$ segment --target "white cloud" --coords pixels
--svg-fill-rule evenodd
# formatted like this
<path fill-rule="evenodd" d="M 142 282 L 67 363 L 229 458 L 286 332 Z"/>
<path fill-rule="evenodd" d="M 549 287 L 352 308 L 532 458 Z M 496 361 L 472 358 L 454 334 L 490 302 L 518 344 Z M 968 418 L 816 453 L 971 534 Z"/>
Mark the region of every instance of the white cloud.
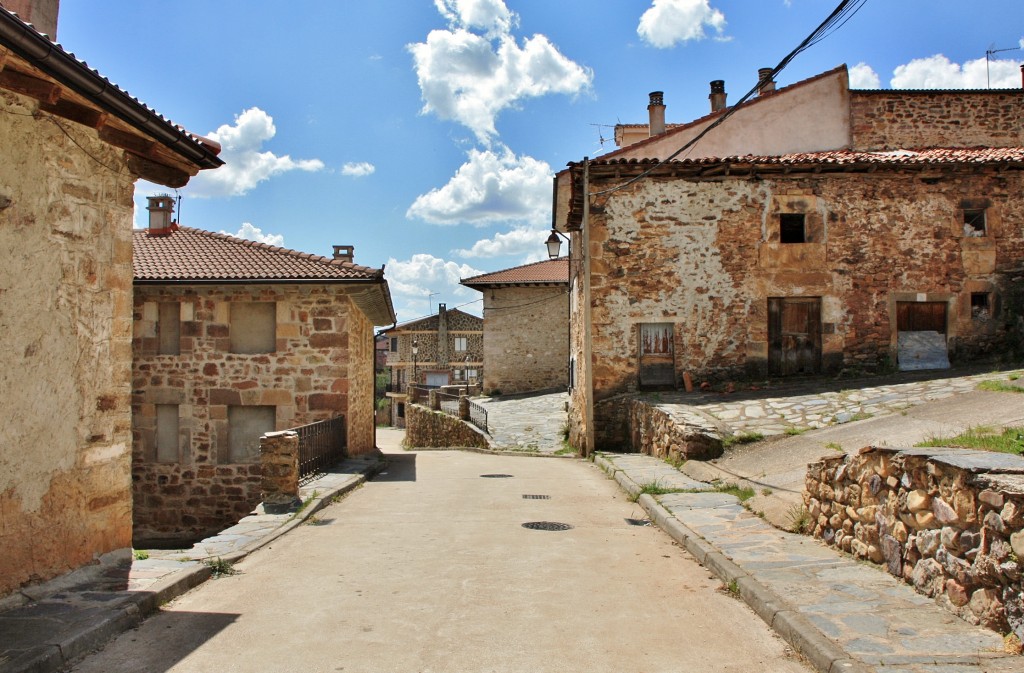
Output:
<path fill-rule="evenodd" d="M 280 234 L 264 234 L 260 228 L 256 227 L 250 223 L 244 222 L 238 231 L 234 233 L 222 230 L 219 233 L 232 236 L 237 238 L 255 241 L 275 246 L 283 246 L 284 242 L 284 236 Z"/>
<path fill-rule="evenodd" d="M 373 174 L 376 170 L 373 164 L 366 162 L 348 162 L 342 168 L 341 173 L 346 176 L 357 177 L 362 177 Z"/>
<path fill-rule="evenodd" d="M 712 28 L 721 39 L 726 23 L 725 17 L 722 12 L 710 6 L 709 0 L 653 0 L 652 6 L 641 16 L 637 31 L 641 38 L 653 46 L 659 48 L 669 48 L 678 43 L 707 38 L 705 27 Z"/>
<path fill-rule="evenodd" d="M 522 255 L 527 256 L 523 263 L 547 259 L 547 253 L 544 243 L 551 230 L 545 228 L 536 228 L 518 227 L 504 233 L 499 232 L 491 238 L 478 240 L 471 248 L 454 250 L 453 253 L 463 258 L 488 258 L 512 255 Z"/>
<path fill-rule="evenodd" d="M 218 169 L 202 172 L 191 180 L 189 194 L 198 197 L 214 197 L 243 195 L 264 181 L 276 175 L 293 170 L 318 171 L 325 166 L 319 159 L 305 160 L 293 160 L 289 155 L 279 156 L 269 151 L 261 151 L 263 144 L 274 137 L 276 130 L 271 116 L 257 107 L 252 107 L 237 115 L 233 125 L 224 124 L 207 136 L 222 145 L 221 157 L 226 163 Z"/>
<path fill-rule="evenodd" d="M 876 89 L 880 88 L 880 80 L 879 76 L 870 66 L 863 62 L 861 62 L 849 69 L 849 85 L 851 89 Z"/>
<path fill-rule="evenodd" d="M 465 162 L 447 184 L 417 197 L 406 213 L 407 217 L 421 219 L 433 224 L 450 225 L 465 223 L 480 225 L 496 222 L 513 221 L 538 223 L 547 219 L 550 212 L 552 170 L 547 163 L 528 156 L 517 156 L 506 147 L 499 151 L 471 149 Z"/>
<path fill-rule="evenodd" d="M 467 264 L 459 264 L 453 261 L 442 259 L 426 253 L 417 253 L 408 260 L 400 261 L 390 257 L 385 267 L 385 273 L 396 309 L 401 316 L 400 321 L 426 315 L 436 306 L 437 302 L 448 303 L 449 307 L 455 307 L 459 297 L 467 301 L 475 298 L 476 292 L 459 284 L 460 279 L 485 273 Z M 432 298 L 433 292 L 438 294 Z"/>
<path fill-rule="evenodd" d="M 515 24 L 515 15 L 507 10 L 501 0 L 434 0 L 437 7 L 452 25 L 450 30 L 432 30 L 424 43 L 409 44 L 424 103 L 421 113 L 433 113 L 442 119 L 455 121 L 469 128 L 481 142 L 487 142 L 496 134 L 495 119 L 501 111 L 517 104 L 520 100 L 552 93 L 576 94 L 587 89 L 592 81 L 592 72 L 567 58 L 542 34 L 524 40 L 521 47 L 509 32 Z M 485 29 L 485 36 L 473 33 L 470 29 Z"/>
<path fill-rule="evenodd" d="M 962 65 L 952 62 L 944 55 L 938 54 L 927 58 L 915 59 L 908 63 L 895 68 L 890 84 L 895 89 L 962 89 L 1007 88 L 1020 88 L 1020 70 L 1017 61 L 994 59 L 987 63 L 985 57 L 969 61 Z"/>

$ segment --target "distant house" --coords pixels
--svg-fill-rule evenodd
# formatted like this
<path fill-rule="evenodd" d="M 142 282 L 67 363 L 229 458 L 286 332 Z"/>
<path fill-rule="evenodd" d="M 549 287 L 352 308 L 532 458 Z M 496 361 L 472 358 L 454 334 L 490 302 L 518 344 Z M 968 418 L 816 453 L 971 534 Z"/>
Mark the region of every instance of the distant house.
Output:
<path fill-rule="evenodd" d="M 484 316 L 483 359 L 485 364 L 483 387 L 484 392 L 500 391 L 503 395 L 566 388 L 569 382 L 569 263 L 566 257 L 506 269 L 461 280 L 462 285 L 480 291 L 483 295 Z"/>
<path fill-rule="evenodd" d="M 777 91 L 769 73 L 760 72 L 758 96 L 735 110 L 727 106 L 724 82 L 711 82 L 711 114 L 687 124 L 665 125 L 662 92 L 651 94 L 648 126 L 615 133 L 625 146 L 594 160 L 575 162 L 556 176 L 555 223 L 572 237 L 572 261 L 581 281 L 572 291 L 572 359 L 579 364 L 570 417 L 571 442 L 583 450 L 624 448 L 630 435 L 625 400 L 639 390 L 682 387 L 687 373 L 696 381 L 870 372 L 937 367 L 1006 353 L 1019 337 L 1024 305 L 1019 284 L 1024 260 L 1024 95 L 1021 89 L 970 91 L 850 91 L 845 66 Z M 695 139 L 696 143 L 674 160 L 661 161 Z"/>
<path fill-rule="evenodd" d="M 113 552 L 129 559 L 132 540 L 131 439 L 132 224 L 134 183 L 139 177 L 170 187 L 182 187 L 200 170 L 220 167 L 217 144 L 186 132 L 132 97 L 7 10 L 0 7 L 0 242 L 5 255 L 0 271 L 0 491 L 0 597 L 27 583 L 47 580 Z M 58 2 L 34 2 L 31 16 L 49 23 L 48 32 L 55 34 Z"/>
<path fill-rule="evenodd" d="M 390 391 L 387 396 L 392 399 L 392 417 L 394 426 L 404 427 L 404 409 L 409 385 L 416 384 L 432 387 L 454 384 L 478 384 L 483 374 L 483 319 L 456 309 L 448 311 L 445 304 L 440 304 L 437 314 L 399 324 L 380 332 L 389 342 L 388 365 L 391 374 Z"/>
<path fill-rule="evenodd" d="M 374 388 L 374 326 L 395 322 L 384 270 L 354 265 L 352 246 L 335 246 L 334 257 L 323 257 L 187 227 L 165 226 L 164 197 L 150 198 L 151 228 L 134 232 L 135 310 L 133 349 L 133 464 L 136 541 L 197 538 L 246 516 L 260 500 L 259 436 L 268 431 L 281 430 L 344 415 L 349 455 L 375 451 Z"/>

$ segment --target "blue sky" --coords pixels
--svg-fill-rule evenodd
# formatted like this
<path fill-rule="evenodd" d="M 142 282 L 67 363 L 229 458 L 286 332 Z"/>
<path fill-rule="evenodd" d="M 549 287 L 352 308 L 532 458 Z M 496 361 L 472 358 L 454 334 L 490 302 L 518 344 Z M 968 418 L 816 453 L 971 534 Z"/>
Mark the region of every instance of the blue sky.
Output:
<path fill-rule="evenodd" d="M 287 3 L 258 0 L 61 0 L 57 41 L 121 87 L 188 130 L 220 140 L 227 166 L 194 179 L 182 191 L 181 224 L 263 240 L 306 252 L 329 255 L 333 244 L 354 244 L 357 263 L 386 269 L 400 322 L 435 312 L 439 301 L 480 314 L 479 293 L 459 286 L 458 279 L 541 259 L 550 221 L 551 176 L 568 162 L 611 150 L 614 123 L 646 123 L 649 91 L 664 90 L 668 123 L 685 122 L 708 113 L 708 81 L 723 78 L 731 104 L 756 83 L 758 67 L 772 67 L 834 10 L 839 0 L 311 0 Z M 869 0 L 842 28 L 792 62 L 776 80 L 781 87 L 845 63 L 851 68 L 852 86 L 864 88 L 969 88 L 1020 87 L 1024 48 L 1024 4 L 1016 0 Z M 164 190 L 139 182 L 136 199 Z M 993 54 L 986 73 L 986 50 L 1012 49 Z"/>

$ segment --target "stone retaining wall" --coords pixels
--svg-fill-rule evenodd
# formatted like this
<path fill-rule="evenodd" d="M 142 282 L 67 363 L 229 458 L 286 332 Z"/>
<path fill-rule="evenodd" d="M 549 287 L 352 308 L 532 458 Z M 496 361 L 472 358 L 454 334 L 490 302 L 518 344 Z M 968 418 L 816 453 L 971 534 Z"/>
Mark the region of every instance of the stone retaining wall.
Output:
<path fill-rule="evenodd" d="M 808 466 L 804 501 L 810 515 L 814 536 L 857 557 L 879 563 L 967 621 L 1005 633 L 1012 631 L 1024 641 L 1024 602 L 1021 577 L 1024 563 L 1024 459 L 1005 454 L 941 448 L 905 449 L 866 447 L 856 454 L 830 456 Z"/>
<path fill-rule="evenodd" d="M 431 410 L 425 406 L 410 403 L 405 406 L 406 436 L 405 444 L 409 447 L 466 447 L 489 448 L 489 442 L 485 436 L 468 423 L 441 412 Z"/>
<path fill-rule="evenodd" d="M 723 451 L 722 435 L 718 427 L 702 415 L 679 408 L 669 411 L 642 400 L 634 400 L 628 404 L 628 419 L 632 451 L 657 457 L 678 460 L 705 460 L 721 456 Z"/>

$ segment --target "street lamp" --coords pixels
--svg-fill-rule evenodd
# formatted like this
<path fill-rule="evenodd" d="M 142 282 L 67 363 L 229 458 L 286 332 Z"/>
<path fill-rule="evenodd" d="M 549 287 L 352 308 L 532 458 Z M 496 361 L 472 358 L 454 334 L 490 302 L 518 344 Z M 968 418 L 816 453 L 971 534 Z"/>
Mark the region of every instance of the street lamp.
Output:
<path fill-rule="evenodd" d="M 566 242 L 570 242 L 570 239 L 559 232 L 556 229 L 552 228 L 551 233 L 545 242 L 550 260 L 556 259 L 560 256 L 561 238 L 565 238 Z"/>
<path fill-rule="evenodd" d="M 417 366 L 418 346 L 418 342 L 415 338 L 412 343 L 412 349 L 414 366 L 413 371 L 413 383 L 415 384 L 417 381 Z"/>

